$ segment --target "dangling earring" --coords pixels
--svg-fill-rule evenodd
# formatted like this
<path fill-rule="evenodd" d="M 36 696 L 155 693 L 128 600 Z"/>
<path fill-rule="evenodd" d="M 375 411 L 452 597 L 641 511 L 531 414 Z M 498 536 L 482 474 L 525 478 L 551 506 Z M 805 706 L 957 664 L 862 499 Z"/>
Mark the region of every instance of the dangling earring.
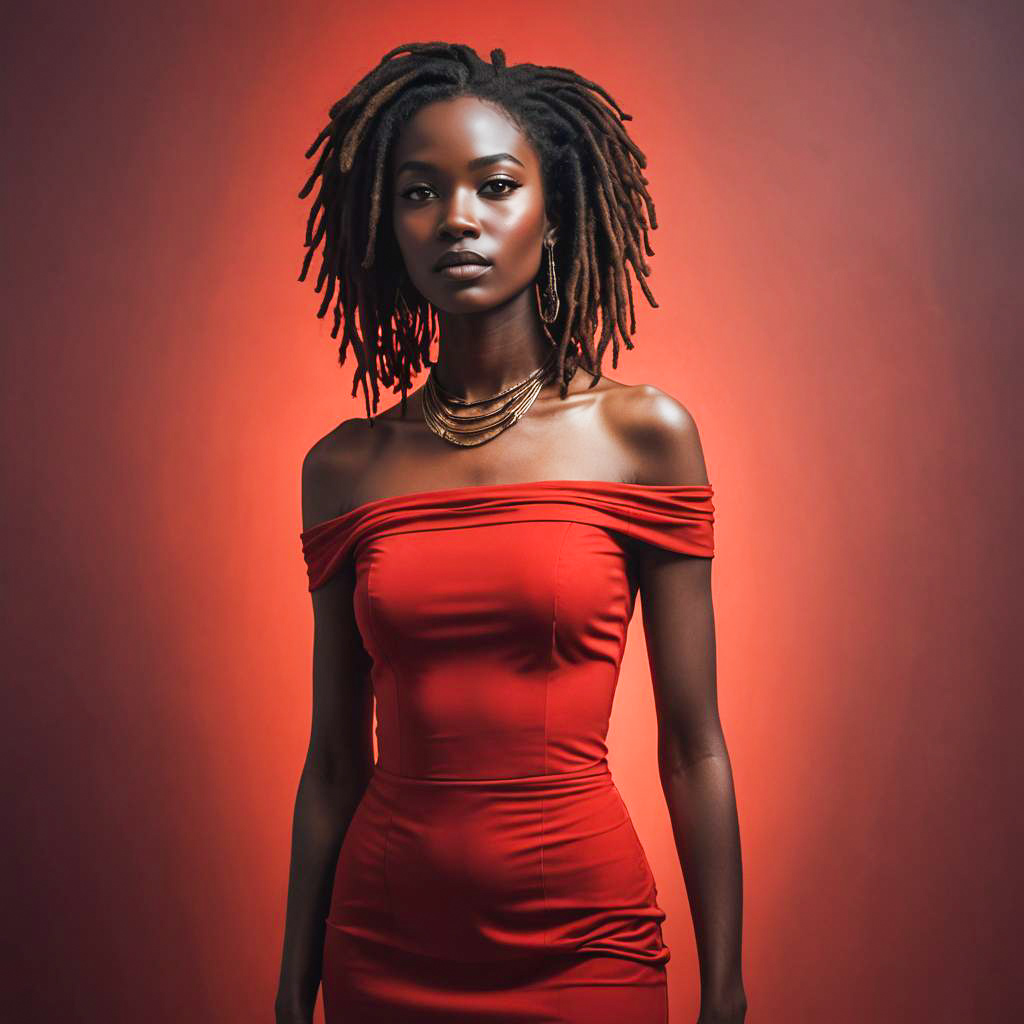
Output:
<path fill-rule="evenodd" d="M 537 304 L 541 318 L 546 323 L 553 323 L 557 318 L 560 307 L 560 301 L 557 288 L 554 254 L 554 241 L 546 239 L 544 243 L 547 250 L 548 260 L 548 283 L 546 301 L 547 306 L 553 303 L 554 308 L 552 312 L 546 313 L 544 307 L 545 303 L 542 301 Z M 537 289 L 538 298 L 541 299 L 539 285 Z"/>

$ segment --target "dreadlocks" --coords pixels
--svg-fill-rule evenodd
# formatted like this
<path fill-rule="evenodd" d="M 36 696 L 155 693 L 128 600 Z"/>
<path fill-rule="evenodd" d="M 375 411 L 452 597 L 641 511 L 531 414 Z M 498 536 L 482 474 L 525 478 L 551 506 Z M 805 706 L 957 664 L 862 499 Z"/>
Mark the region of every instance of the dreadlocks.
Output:
<path fill-rule="evenodd" d="M 502 49 L 493 49 L 486 64 L 469 45 L 432 42 L 407 44 L 393 49 L 329 110 L 330 121 L 304 154 L 310 159 L 324 146 L 298 198 L 308 197 L 319 177 L 320 185 L 309 212 L 300 281 L 304 281 L 318 245 L 324 244 L 315 292 L 326 286 L 317 316 L 323 318 L 335 297 L 332 339 L 345 321 L 338 361 L 344 365 L 346 349 L 351 343 L 357 363 L 351 395 L 362 385 L 370 424 L 380 399 L 378 381 L 401 392 L 403 416 L 412 373 L 422 370 L 438 327 L 436 310 L 420 296 L 410 303 L 400 291 L 403 265 L 391 225 L 390 203 L 384 201 L 392 147 L 402 124 L 429 102 L 468 95 L 499 104 L 538 151 L 550 214 L 570 244 L 556 264 L 565 289 L 553 335 L 557 335 L 560 394 L 563 399 L 579 362 L 598 380 L 607 343 L 613 342 L 612 366 L 618 366 L 619 338 L 629 350 L 636 327 L 629 263 L 651 307 L 658 306 L 644 278 L 651 273 L 644 255 L 653 256 L 647 230 L 657 228 L 654 206 L 640 170 L 648 162 L 618 121 L 632 120 L 603 88 L 568 69 L 524 63 L 507 67 Z M 372 388 L 373 411 L 366 379 Z"/>

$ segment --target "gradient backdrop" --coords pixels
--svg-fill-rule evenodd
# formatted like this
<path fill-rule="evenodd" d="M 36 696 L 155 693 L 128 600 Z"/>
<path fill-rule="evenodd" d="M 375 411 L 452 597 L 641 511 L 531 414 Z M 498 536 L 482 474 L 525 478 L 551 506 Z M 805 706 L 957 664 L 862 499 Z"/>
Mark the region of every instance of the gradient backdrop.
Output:
<path fill-rule="evenodd" d="M 1008 1021 L 1024 1000 L 1017 950 L 1021 813 L 1020 505 L 1022 21 L 1018 3 L 545 3 L 359 4 L 49 4 L 7 15 L 3 43 L 3 274 L 4 626 L 8 636 L 4 753 L 5 1021 L 270 1022 L 277 979 L 294 793 L 308 737 L 312 621 L 300 546 L 300 463 L 307 448 L 342 418 L 362 414 L 310 286 L 297 284 L 307 206 L 295 197 L 309 171 L 303 155 L 334 101 L 393 45 L 447 37 L 521 61 L 569 66 L 603 84 L 635 119 L 629 129 L 647 156 L 660 227 L 652 236 L 656 310 L 638 303 L 637 346 L 609 376 L 660 385 L 690 408 L 700 427 L 717 504 L 715 575 L 720 701 L 737 784 L 745 867 L 745 972 L 751 1024 Z M 639 610 L 633 624 L 612 730 L 613 769 L 651 858 L 667 912 L 672 1024 L 695 1020 L 698 985 L 692 927 L 653 756 L 655 727 Z"/>

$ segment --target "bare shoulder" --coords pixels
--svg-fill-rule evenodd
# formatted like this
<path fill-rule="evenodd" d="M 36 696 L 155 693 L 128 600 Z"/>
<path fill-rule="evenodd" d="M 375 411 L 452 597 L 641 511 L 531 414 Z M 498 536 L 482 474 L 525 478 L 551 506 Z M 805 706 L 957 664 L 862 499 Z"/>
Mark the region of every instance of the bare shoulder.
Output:
<path fill-rule="evenodd" d="M 694 417 L 680 401 L 654 385 L 640 384 L 620 387 L 609 394 L 608 413 L 609 421 L 621 442 L 632 455 L 636 482 L 655 485 L 674 484 L 707 484 L 708 480 L 700 434 Z"/>
<path fill-rule="evenodd" d="M 337 515 L 344 509 L 352 482 L 365 464 L 368 441 L 368 425 L 365 418 L 355 417 L 342 422 L 313 444 L 303 459 L 301 477 L 303 530 Z"/>

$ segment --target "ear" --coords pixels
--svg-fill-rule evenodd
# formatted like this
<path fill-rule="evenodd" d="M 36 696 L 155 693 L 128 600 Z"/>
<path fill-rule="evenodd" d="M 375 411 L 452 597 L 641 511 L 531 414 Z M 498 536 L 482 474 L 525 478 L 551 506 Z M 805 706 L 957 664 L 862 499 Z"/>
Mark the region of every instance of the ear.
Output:
<path fill-rule="evenodd" d="M 544 245 L 554 245 L 557 241 L 557 226 L 550 223 L 550 221 L 548 221 L 549 226 L 545 232 L 544 241 Z"/>

